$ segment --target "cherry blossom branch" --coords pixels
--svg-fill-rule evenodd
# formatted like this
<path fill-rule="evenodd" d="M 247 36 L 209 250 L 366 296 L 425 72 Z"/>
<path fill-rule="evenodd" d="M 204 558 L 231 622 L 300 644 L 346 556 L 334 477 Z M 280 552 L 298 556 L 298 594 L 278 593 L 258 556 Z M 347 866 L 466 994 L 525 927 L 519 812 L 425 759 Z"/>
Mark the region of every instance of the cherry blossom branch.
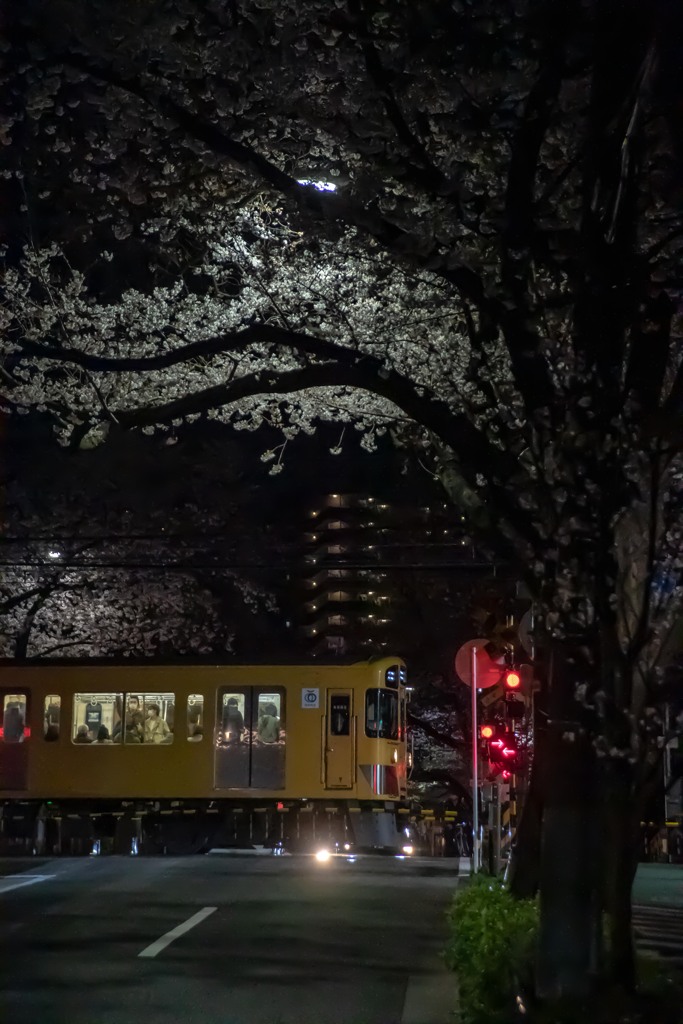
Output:
<path fill-rule="evenodd" d="M 254 324 L 234 332 L 195 342 L 157 355 L 144 357 L 122 357 L 93 355 L 76 348 L 48 346 L 28 340 L 22 342 L 22 352 L 29 355 L 75 365 L 88 370 L 100 372 L 139 372 L 159 370 L 208 356 L 225 355 L 242 351 L 252 344 L 271 343 L 325 359 L 342 359 L 364 360 L 376 365 L 378 373 L 383 364 L 372 356 L 357 352 L 307 333 L 289 330 L 270 324 Z"/>
<path fill-rule="evenodd" d="M 305 187 L 254 149 L 234 139 L 219 127 L 184 107 L 169 97 L 152 91 L 136 76 L 119 74 L 113 67 L 97 63 L 80 54 L 69 52 L 54 54 L 56 59 L 134 96 L 180 127 L 188 136 L 206 145 L 209 150 L 264 181 L 316 217 L 333 222 L 343 221 L 368 233 L 390 251 L 408 256 L 412 262 L 425 267 L 452 284 L 477 305 L 492 303 L 485 295 L 482 279 L 475 271 L 461 264 L 457 258 L 446 255 L 437 259 L 433 251 L 423 252 L 420 240 L 380 215 L 368 205 L 362 205 L 333 192 L 320 192 L 311 186 Z"/>
<path fill-rule="evenodd" d="M 513 455 L 491 444 L 464 414 L 454 414 L 452 409 L 428 394 L 420 395 L 412 385 L 397 372 L 388 370 L 374 358 L 351 355 L 346 363 L 332 362 L 310 365 L 301 369 L 279 373 L 267 369 L 159 405 L 116 411 L 116 417 L 122 429 L 141 428 L 204 413 L 256 395 L 283 395 L 325 387 L 361 389 L 390 401 L 456 451 L 466 452 L 467 458 L 463 471 L 473 489 L 479 486 L 477 477 L 484 476 L 495 491 L 500 525 L 506 524 L 520 547 L 541 542 L 536 526 L 516 505 L 509 481 L 521 477 L 523 470 Z"/>

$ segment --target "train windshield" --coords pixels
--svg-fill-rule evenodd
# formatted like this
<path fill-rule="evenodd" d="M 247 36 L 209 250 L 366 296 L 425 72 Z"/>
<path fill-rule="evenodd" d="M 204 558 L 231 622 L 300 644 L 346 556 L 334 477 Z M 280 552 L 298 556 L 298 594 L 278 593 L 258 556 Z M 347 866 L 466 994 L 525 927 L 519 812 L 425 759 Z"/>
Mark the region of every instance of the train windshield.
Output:
<path fill-rule="evenodd" d="M 399 721 L 398 696 L 395 692 L 384 689 L 373 689 L 366 692 L 366 735 L 375 738 L 397 740 L 399 736 Z"/>

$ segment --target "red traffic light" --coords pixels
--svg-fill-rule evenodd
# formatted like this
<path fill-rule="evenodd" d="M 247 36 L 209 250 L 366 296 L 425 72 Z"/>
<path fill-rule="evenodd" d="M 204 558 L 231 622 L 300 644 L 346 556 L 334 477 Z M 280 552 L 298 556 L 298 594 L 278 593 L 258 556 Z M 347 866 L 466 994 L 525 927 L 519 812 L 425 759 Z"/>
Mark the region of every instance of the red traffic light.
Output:
<path fill-rule="evenodd" d="M 519 673 L 513 670 L 509 670 L 505 673 L 504 680 L 504 684 L 507 689 L 518 689 L 521 684 L 521 678 Z"/>
<path fill-rule="evenodd" d="M 481 738 L 486 739 L 491 739 L 494 734 L 494 728 L 490 725 L 483 725 L 480 729 L 480 734 Z"/>

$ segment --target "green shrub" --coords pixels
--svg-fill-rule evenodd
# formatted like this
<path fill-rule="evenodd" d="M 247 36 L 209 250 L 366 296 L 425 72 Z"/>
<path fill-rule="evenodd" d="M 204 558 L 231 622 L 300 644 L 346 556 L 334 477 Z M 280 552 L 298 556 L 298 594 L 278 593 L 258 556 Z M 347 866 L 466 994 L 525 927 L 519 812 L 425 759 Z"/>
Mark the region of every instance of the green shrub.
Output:
<path fill-rule="evenodd" d="M 515 1018 L 515 998 L 521 986 L 531 984 L 535 941 L 538 928 L 538 909 L 536 901 L 516 901 L 501 882 L 491 877 L 476 876 L 467 887 L 457 891 L 448 914 L 451 935 L 445 953 L 446 964 L 458 974 L 461 1020 L 467 1024 L 501 1024 Z"/>

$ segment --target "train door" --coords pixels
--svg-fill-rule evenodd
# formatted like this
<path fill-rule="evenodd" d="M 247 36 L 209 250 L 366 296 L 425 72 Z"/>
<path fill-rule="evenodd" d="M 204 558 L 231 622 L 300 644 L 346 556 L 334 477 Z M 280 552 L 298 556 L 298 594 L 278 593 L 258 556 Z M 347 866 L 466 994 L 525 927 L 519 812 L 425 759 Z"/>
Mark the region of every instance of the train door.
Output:
<path fill-rule="evenodd" d="M 327 789 L 352 789 L 355 781 L 355 721 L 353 715 L 353 691 L 349 689 L 328 690 L 327 701 L 325 748 L 325 785 Z"/>
<path fill-rule="evenodd" d="M 28 740 L 30 736 L 30 729 L 27 724 L 28 694 L 1 692 L 0 697 L 0 790 L 26 790 L 28 785 Z"/>
<path fill-rule="evenodd" d="M 246 687 L 219 688 L 217 709 L 214 772 L 214 787 L 218 789 L 285 789 L 286 727 L 286 706 L 284 687 Z"/>
<path fill-rule="evenodd" d="M 214 787 L 220 788 L 248 789 L 250 779 L 250 757 L 251 687 L 224 687 L 219 689 L 217 699 L 214 780 Z"/>

